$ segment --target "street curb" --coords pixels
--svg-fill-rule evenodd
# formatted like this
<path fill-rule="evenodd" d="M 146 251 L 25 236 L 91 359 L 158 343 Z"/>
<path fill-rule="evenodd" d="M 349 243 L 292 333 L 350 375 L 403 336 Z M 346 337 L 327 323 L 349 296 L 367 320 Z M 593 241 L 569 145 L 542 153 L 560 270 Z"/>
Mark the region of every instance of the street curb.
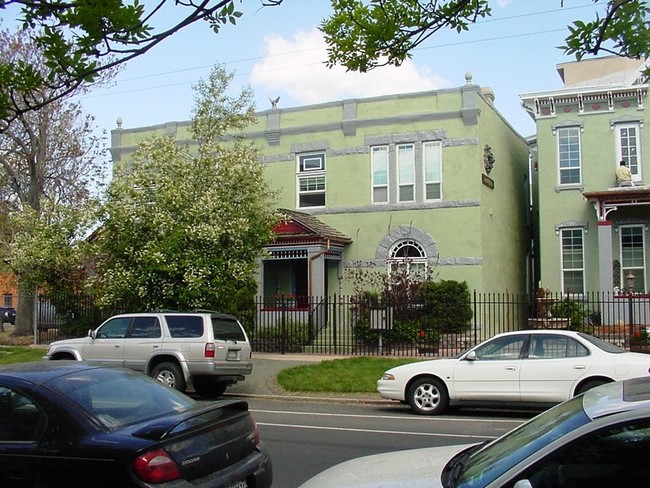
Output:
<path fill-rule="evenodd" d="M 383 399 L 359 398 L 336 397 L 328 396 L 327 397 L 315 396 L 285 395 L 276 395 L 236 393 L 226 393 L 222 396 L 227 397 L 231 397 L 246 398 L 268 400 L 297 401 L 314 402 L 343 403 L 356 403 L 372 405 L 383 405 L 394 404 L 395 402 L 391 400 Z"/>

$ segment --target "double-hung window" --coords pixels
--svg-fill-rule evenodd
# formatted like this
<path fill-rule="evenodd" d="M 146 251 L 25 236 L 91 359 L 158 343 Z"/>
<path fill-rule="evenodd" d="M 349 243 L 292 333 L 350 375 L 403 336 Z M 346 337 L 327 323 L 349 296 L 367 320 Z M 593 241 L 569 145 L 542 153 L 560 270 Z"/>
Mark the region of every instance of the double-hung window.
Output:
<path fill-rule="evenodd" d="M 397 144 L 397 163 L 398 185 L 398 202 L 410 202 L 415 200 L 415 155 L 414 144 Z"/>
<path fill-rule="evenodd" d="M 425 200 L 440 200 L 442 197 L 442 154 L 440 142 L 424 142 L 422 148 L 424 174 L 425 196 Z"/>
<path fill-rule="evenodd" d="M 622 272 L 621 277 L 622 283 L 620 283 L 621 289 L 627 286 L 626 278 L 631 272 L 634 277 L 634 292 L 645 292 L 645 266 L 644 225 L 626 225 L 619 228 L 620 239 L 621 267 Z"/>
<path fill-rule="evenodd" d="M 581 160 L 580 131 L 580 127 L 565 127 L 557 129 L 558 156 L 559 174 L 559 181 L 560 185 L 574 185 L 581 184 Z"/>
<path fill-rule="evenodd" d="M 585 268 L 584 263 L 584 241 L 582 228 L 566 228 L 561 230 L 561 254 L 562 276 L 562 284 L 563 290 L 567 293 L 576 294 L 580 294 L 584 293 L 584 272 Z"/>
<path fill-rule="evenodd" d="M 616 124 L 615 128 L 616 132 L 617 156 L 616 167 L 622 159 L 626 161 L 632 175 L 633 181 L 642 181 L 642 170 L 640 144 L 640 127 L 638 123 L 625 123 L 623 124 Z"/>
<path fill-rule="evenodd" d="M 313 207 L 320 207 L 326 205 L 326 184 L 325 161 L 325 152 L 317 152 L 319 153 L 299 154 L 297 158 L 297 164 L 298 208 Z"/>
<path fill-rule="evenodd" d="M 387 203 L 389 198 L 389 174 L 388 170 L 389 166 L 389 150 L 388 146 L 373 146 L 371 150 L 372 182 L 372 203 Z"/>

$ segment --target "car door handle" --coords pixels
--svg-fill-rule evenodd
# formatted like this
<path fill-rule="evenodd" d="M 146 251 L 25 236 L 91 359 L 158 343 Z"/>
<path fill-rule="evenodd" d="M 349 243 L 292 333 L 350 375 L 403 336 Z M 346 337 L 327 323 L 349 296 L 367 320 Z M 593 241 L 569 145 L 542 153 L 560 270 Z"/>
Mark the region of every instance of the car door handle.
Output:
<path fill-rule="evenodd" d="M 516 369 L 516 367 L 512 366 L 506 366 L 505 369 L 509 371 L 515 371 Z"/>
<path fill-rule="evenodd" d="M 583 370 L 587 368 L 586 367 L 585 365 L 575 365 L 574 364 L 573 369 L 579 370 Z"/>

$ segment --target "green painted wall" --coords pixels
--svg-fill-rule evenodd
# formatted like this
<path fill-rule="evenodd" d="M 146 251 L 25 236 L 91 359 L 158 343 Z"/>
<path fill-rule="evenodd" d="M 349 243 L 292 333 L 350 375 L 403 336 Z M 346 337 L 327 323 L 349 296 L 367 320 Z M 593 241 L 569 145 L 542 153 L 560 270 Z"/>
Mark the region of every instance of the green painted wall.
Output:
<path fill-rule="evenodd" d="M 539 117 L 537 123 L 538 167 L 538 187 L 536 205 L 539 217 L 539 259 L 541 285 L 555 292 L 562 292 L 561 244 L 557 229 L 558 225 L 585 224 L 587 232 L 584 236 L 585 266 L 585 291 L 600 291 L 599 282 L 598 224 L 596 212 L 593 205 L 582 196 L 584 192 L 604 191 L 616 187 L 615 170 L 618 165 L 615 124 L 628 121 L 639 121 L 642 125 L 645 114 L 643 109 L 638 108 L 635 99 L 624 103 L 617 99 L 612 110 L 608 110 L 606 101 L 585 102 L 585 110 L 580 114 L 577 108 L 577 95 L 568 96 L 565 105 L 558 105 L 554 116 Z M 565 125 L 577 125 L 581 126 L 582 184 L 572 189 L 562 189 L 558 183 L 558 167 L 557 136 L 553 129 Z M 627 220 L 636 221 L 650 219 L 650 213 L 646 205 L 633 211 L 620 209 L 609 214 L 608 219 L 614 221 L 614 226 Z M 647 161 L 649 157 L 643 149 L 650 147 L 650 134 L 642 126 L 640 130 L 641 142 L 641 159 Z M 617 233 L 613 231 L 613 258 L 618 260 L 620 252 Z M 650 166 L 644 161 L 644 180 L 648 182 L 650 175 Z M 646 262 L 650 262 L 649 248 L 646 244 Z M 645 96 L 644 107 L 649 102 Z"/>
<path fill-rule="evenodd" d="M 247 135 L 259 144 L 270 185 L 278 190 L 278 208 L 296 209 L 296 154 L 313 151 L 326 151 L 326 208 L 302 209 L 349 236 L 354 242 L 345 248 L 343 259 L 347 267 L 360 260 L 368 266 L 385 265 L 382 257 L 387 239 L 410 230 L 427 242 L 430 250 L 439 252 L 439 259 L 429 256 L 438 278 L 467 281 L 470 288 L 488 292 L 525 291 L 527 235 L 526 225 L 527 189 L 525 185 L 528 155 L 527 144 L 480 94 L 481 87 L 469 84 L 456 89 L 343 101 L 288 109 L 272 109 L 258 114 L 259 122 L 248 130 Z M 443 195 L 442 201 L 419 201 L 412 203 L 373 204 L 371 200 L 371 165 L 370 146 L 380 144 L 421 143 L 426 141 L 442 141 Z M 178 140 L 187 140 L 187 124 L 180 123 L 140 129 L 114 131 L 112 152 L 116 161 L 126 161 L 135 147 L 148 133 L 165 131 L 175 133 Z M 492 146 L 497 162 L 491 174 L 495 184 L 494 190 L 482 184 L 484 144 Z M 351 291 L 351 283 L 339 280 L 338 269 L 328 268 L 329 293 Z"/>

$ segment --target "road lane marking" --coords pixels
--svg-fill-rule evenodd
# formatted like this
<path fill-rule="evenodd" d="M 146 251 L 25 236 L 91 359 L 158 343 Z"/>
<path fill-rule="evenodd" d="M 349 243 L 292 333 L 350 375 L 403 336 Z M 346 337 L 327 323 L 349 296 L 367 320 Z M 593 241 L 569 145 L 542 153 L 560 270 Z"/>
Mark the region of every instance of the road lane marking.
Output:
<path fill-rule="evenodd" d="M 426 421 L 437 421 L 469 422 L 509 423 L 519 424 L 523 423 L 526 419 L 515 420 L 503 419 L 487 419 L 465 418 L 436 417 L 428 416 L 413 416 L 371 415 L 333 413 L 311 412 L 277 411 L 277 410 L 250 409 L 250 412 L 257 413 L 284 414 L 288 415 L 307 416 L 337 417 L 360 418 L 376 419 Z"/>
<path fill-rule="evenodd" d="M 446 437 L 470 439 L 495 439 L 499 436 L 464 434 L 450 434 L 436 433 L 414 432 L 383 430 L 354 428 L 315 426 L 305 425 L 287 424 L 273 423 L 257 422 L 258 426 L 278 427 L 287 428 L 296 428 L 318 430 L 371 433 L 384 434 L 389 434 L 412 435 L 419 436 L 442 437 Z"/>

